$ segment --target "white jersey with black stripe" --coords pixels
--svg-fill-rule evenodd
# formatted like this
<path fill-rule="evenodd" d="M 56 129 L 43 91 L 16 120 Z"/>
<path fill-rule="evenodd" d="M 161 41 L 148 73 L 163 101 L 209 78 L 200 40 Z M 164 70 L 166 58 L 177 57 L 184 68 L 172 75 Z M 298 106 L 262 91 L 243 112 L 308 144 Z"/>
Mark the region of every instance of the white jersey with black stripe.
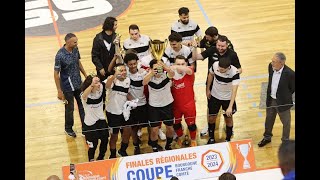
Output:
<path fill-rule="evenodd" d="M 217 61 L 213 63 L 213 64 L 209 70 L 210 74 L 214 74 L 213 87 L 212 85 L 211 95 L 216 98 L 220 100 L 231 100 L 232 90 L 232 86 L 235 85 L 239 85 L 240 81 L 240 78 L 239 73 L 237 68 L 232 65 L 230 67 L 225 73 L 220 73 L 219 70 L 219 65 L 218 67 L 219 62 Z"/>
<path fill-rule="evenodd" d="M 123 106 L 127 100 L 127 96 L 129 89 L 130 84 L 130 80 L 128 77 L 123 81 L 121 81 L 117 79 L 115 79 L 115 83 L 113 82 L 111 86 L 109 96 L 108 94 L 108 99 L 106 107 L 106 111 L 110 113 L 118 115 L 122 114 L 123 110 Z M 110 78 L 111 78 L 111 76 L 107 77 Z"/>
<path fill-rule="evenodd" d="M 139 106 L 145 105 L 147 103 L 146 101 L 146 97 L 144 93 L 144 87 L 142 83 L 143 79 L 147 73 L 144 69 L 138 69 L 140 70 L 133 74 L 128 71 L 128 76 L 130 79 L 130 85 L 129 92 L 133 97 L 135 99 L 139 99 L 138 103 L 136 104 Z"/>
<path fill-rule="evenodd" d="M 154 76 L 153 76 L 148 84 L 149 96 L 149 105 L 153 107 L 163 107 L 168 105 L 173 102 L 173 97 L 171 91 L 172 82 L 171 81 L 167 76 L 166 73 L 162 73 L 161 76 L 162 77 L 157 78 Z"/>
<path fill-rule="evenodd" d="M 192 50 L 188 47 L 184 45 L 182 45 L 182 47 L 179 52 L 174 51 L 171 47 L 167 47 L 162 58 L 163 62 L 169 66 L 173 65 L 174 61 L 174 59 L 177 57 L 175 56 L 181 55 L 188 59 L 189 64 L 193 63 L 194 62 L 192 58 Z"/>
<path fill-rule="evenodd" d="M 123 44 L 124 50 L 133 49 L 137 51 L 137 55 L 140 61 L 143 57 L 144 57 L 151 54 L 149 50 L 149 43 L 150 39 L 147 35 L 143 35 L 141 34 L 139 39 L 136 41 L 130 38 L 126 39 Z"/>
<path fill-rule="evenodd" d="M 171 33 L 174 32 L 175 32 L 179 33 L 182 37 L 182 41 L 191 40 L 195 39 L 193 37 L 194 35 L 199 36 L 203 35 L 198 24 L 195 22 L 191 20 L 190 19 L 188 24 L 184 24 L 179 21 L 181 20 L 177 20 L 177 21 L 173 23 L 171 29 Z"/>
<path fill-rule="evenodd" d="M 103 93 L 104 88 L 102 87 L 106 84 L 102 83 L 101 82 L 99 90 L 95 91 L 94 93 L 92 92 L 88 95 L 86 101 L 82 98 L 83 92 L 81 92 L 80 97 L 81 97 L 81 101 L 83 105 L 85 113 L 84 123 L 89 126 L 90 126 L 96 123 L 96 121 L 100 120 L 105 119 L 105 117 L 103 107 L 103 98 L 101 97 Z"/>

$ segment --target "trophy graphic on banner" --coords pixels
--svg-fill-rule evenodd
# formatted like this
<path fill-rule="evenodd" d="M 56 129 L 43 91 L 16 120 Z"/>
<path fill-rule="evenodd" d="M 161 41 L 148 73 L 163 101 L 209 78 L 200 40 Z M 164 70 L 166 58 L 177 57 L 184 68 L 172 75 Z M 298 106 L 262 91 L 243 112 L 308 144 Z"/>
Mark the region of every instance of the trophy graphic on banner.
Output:
<path fill-rule="evenodd" d="M 240 144 L 242 145 L 237 144 L 237 148 L 242 156 L 244 157 L 243 169 L 249 169 L 251 167 L 249 161 L 248 162 L 247 157 L 248 155 L 250 147 L 251 149 L 251 144 L 250 142 L 247 144 Z"/>

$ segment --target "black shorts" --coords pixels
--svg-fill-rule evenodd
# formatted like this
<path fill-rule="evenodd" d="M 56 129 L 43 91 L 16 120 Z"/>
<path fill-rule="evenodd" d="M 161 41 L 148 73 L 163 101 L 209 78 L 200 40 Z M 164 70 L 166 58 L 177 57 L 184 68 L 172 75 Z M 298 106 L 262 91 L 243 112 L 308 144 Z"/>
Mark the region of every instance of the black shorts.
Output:
<path fill-rule="evenodd" d="M 224 111 L 226 111 L 229 105 L 230 101 L 231 100 L 220 100 L 216 98 L 211 95 L 210 100 L 209 98 L 208 103 L 209 115 L 217 115 L 219 111 L 221 106 Z M 237 111 L 236 102 L 234 102 L 232 109 L 232 114 L 233 114 Z M 226 116 L 226 114 L 222 114 L 225 116 Z"/>
<path fill-rule="evenodd" d="M 153 107 L 149 105 L 148 109 L 149 119 L 150 126 L 153 127 L 160 126 L 161 122 L 168 126 L 172 126 L 174 122 L 173 107 L 173 103 L 170 103 L 169 105 L 162 107 Z"/>
<path fill-rule="evenodd" d="M 131 126 L 133 124 L 130 120 L 130 119 L 127 121 L 125 121 L 123 114 L 118 115 L 110 113 L 106 111 L 106 114 L 108 122 L 110 128 L 112 128 L 112 132 L 113 134 L 117 134 L 119 132 L 120 128 L 123 128 L 125 126 Z"/>
<path fill-rule="evenodd" d="M 138 106 L 134 109 L 133 108 L 130 112 L 130 121 L 135 125 L 139 124 L 143 127 L 145 127 L 149 126 L 148 117 L 148 108 L 147 103 L 146 105 Z"/>
<path fill-rule="evenodd" d="M 109 137 L 109 133 L 107 121 L 105 120 L 99 120 L 94 124 L 90 126 L 86 125 L 85 124 L 84 131 L 85 129 L 84 133 L 86 140 L 90 141 L 91 143 L 93 140 L 94 139 L 104 139 Z"/>

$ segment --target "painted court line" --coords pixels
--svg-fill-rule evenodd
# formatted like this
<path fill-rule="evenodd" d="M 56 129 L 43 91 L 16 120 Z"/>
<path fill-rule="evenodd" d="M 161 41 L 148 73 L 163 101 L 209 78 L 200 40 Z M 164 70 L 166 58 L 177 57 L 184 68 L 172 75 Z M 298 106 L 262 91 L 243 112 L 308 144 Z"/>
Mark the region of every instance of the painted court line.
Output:
<path fill-rule="evenodd" d="M 54 28 L 56 35 L 57 41 L 58 39 L 59 47 L 62 47 L 62 43 L 60 37 L 60 35 L 57 23 L 54 16 L 52 5 L 50 1 L 51 0 L 48 0 L 48 5 L 50 12 L 53 23 Z"/>
<path fill-rule="evenodd" d="M 209 26 L 213 26 L 210 20 L 204 10 L 202 5 L 199 0 L 196 0 L 197 3 L 202 13 L 205 18 L 205 19 L 209 25 Z"/>

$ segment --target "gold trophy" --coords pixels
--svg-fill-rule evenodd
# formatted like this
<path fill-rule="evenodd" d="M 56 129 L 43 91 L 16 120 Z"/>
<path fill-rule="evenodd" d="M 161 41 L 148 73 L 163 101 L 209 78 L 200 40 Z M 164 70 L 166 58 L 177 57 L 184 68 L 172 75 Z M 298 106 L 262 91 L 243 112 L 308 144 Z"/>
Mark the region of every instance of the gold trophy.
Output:
<path fill-rule="evenodd" d="M 194 39 L 196 42 L 198 47 L 200 47 L 200 41 L 202 40 L 202 36 L 198 36 L 194 35 Z"/>
<path fill-rule="evenodd" d="M 120 43 L 121 34 L 117 33 L 116 34 L 116 38 L 114 38 L 119 40 L 119 42 L 115 43 L 114 41 L 115 47 L 115 52 L 118 56 L 119 55 L 117 60 L 116 63 L 122 63 L 124 62 L 122 58 L 122 56 L 124 52 L 125 51 L 121 48 Z"/>
<path fill-rule="evenodd" d="M 151 40 L 150 38 L 149 45 L 150 49 L 151 47 L 151 52 L 154 58 L 158 61 L 160 61 L 163 55 L 167 45 L 167 39 L 163 40 L 165 41 L 157 40 Z"/>

